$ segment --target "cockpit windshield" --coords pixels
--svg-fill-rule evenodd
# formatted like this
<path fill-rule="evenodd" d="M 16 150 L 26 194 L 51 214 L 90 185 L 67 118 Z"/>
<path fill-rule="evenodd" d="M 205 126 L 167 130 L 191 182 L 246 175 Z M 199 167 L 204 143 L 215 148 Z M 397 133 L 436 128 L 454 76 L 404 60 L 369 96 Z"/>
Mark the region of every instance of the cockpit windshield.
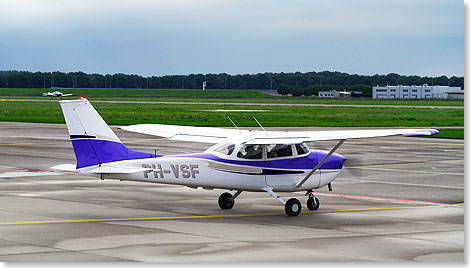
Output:
<path fill-rule="evenodd" d="M 298 155 L 301 155 L 306 154 L 310 151 L 309 150 L 308 146 L 304 143 L 299 143 L 301 144 L 295 144 L 295 147 Z"/>
<path fill-rule="evenodd" d="M 209 150 L 220 153 L 227 155 L 231 155 L 233 151 L 235 148 L 235 144 L 229 143 L 225 143 L 211 148 Z"/>

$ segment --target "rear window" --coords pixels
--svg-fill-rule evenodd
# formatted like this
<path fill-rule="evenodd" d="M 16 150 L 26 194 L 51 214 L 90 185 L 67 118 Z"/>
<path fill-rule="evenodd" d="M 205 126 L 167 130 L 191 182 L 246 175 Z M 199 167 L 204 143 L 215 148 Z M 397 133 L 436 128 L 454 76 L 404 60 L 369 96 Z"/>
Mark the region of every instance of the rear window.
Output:
<path fill-rule="evenodd" d="M 268 145 L 267 150 L 267 158 L 287 157 L 293 155 L 291 145 L 277 144 L 275 145 Z"/>

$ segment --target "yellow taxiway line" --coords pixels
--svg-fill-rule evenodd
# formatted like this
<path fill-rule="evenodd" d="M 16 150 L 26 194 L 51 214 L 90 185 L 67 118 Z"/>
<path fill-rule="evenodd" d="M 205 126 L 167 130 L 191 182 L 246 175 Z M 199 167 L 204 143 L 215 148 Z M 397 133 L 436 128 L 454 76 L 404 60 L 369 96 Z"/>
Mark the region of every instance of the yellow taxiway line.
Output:
<path fill-rule="evenodd" d="M 74 223 L 97 222 L 127 221 L 134 221 L 157 220 L 169 220 L 192 219 L 200 219 L 223 218 L 243 217 L 260 216 L 283 215 L 283 212 L 277 212 L 275 213 L 261 213 L 239 214 L 217 215 L 188 216 L 177 216 L 155 217 L 126 218 L 91 219 L 73 220 L 61 220 L 39 221 L 11 222 L 0 222 L 0 226 L 11 225 L 41 224 L 56 223 Z M 464 202 L 459 204 L 441 205 L 413 206 L 401 207 L 375 208 L 352 209 L 336 210 L 307 211 L 302 212 L 302 214 L 315 213 L 334 213 L 357 212 L 377 211 L 409 209 L 426 208 L 449 207 L 460 207 L 464 205 Z"/>

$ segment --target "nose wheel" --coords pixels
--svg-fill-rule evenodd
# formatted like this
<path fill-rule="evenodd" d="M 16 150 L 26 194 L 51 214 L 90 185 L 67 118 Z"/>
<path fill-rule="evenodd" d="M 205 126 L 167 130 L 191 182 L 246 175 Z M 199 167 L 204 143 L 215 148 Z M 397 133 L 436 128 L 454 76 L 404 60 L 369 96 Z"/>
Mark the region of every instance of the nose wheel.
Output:
<path fill-rule="evenodd" d="M 313 190 L 310 190 L 304 195 L 308 196 L 307 202 L 307 206 L 310 211 L 314 211 L 318 210 L 319 206 L 320 206 L 320 202 L 318 198 L 313 195 Z"/>
<path fill-rule="evenodd" d="M 320 202 L 318 198 L 314 196 L 310 196 L 307 200 L 307 206 L 310 211 L 314 211 L 318 210 L 319 206 L 320 206 Z"/>

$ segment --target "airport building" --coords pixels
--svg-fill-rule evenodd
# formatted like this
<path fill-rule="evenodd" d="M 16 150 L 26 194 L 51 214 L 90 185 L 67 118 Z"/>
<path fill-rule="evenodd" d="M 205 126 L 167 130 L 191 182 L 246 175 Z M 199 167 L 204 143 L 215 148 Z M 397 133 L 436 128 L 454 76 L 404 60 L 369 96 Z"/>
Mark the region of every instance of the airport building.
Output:
<path fill-rule="evenodd" d="M 373 99 L 424 99 L 428 98 L 441 99 L 464 99 L 464 91 L 460 87 L 440 86 L 438 85 L 434 86 L 430 86 L 425 84 L 418 86 L 414 85 L 410 86 L 404 86 L 400 85 L 396 86 L 379 86 L 373 87 L 372 96 Z"/>
<path fill-rule="evenodd" d="M 329 91 L 319 91 L 318 93 L 318 97 L 323 98 L 347 98 L 351 97 L 351 92 L 347 91 L 340 91 L 333 90 Z"/>

